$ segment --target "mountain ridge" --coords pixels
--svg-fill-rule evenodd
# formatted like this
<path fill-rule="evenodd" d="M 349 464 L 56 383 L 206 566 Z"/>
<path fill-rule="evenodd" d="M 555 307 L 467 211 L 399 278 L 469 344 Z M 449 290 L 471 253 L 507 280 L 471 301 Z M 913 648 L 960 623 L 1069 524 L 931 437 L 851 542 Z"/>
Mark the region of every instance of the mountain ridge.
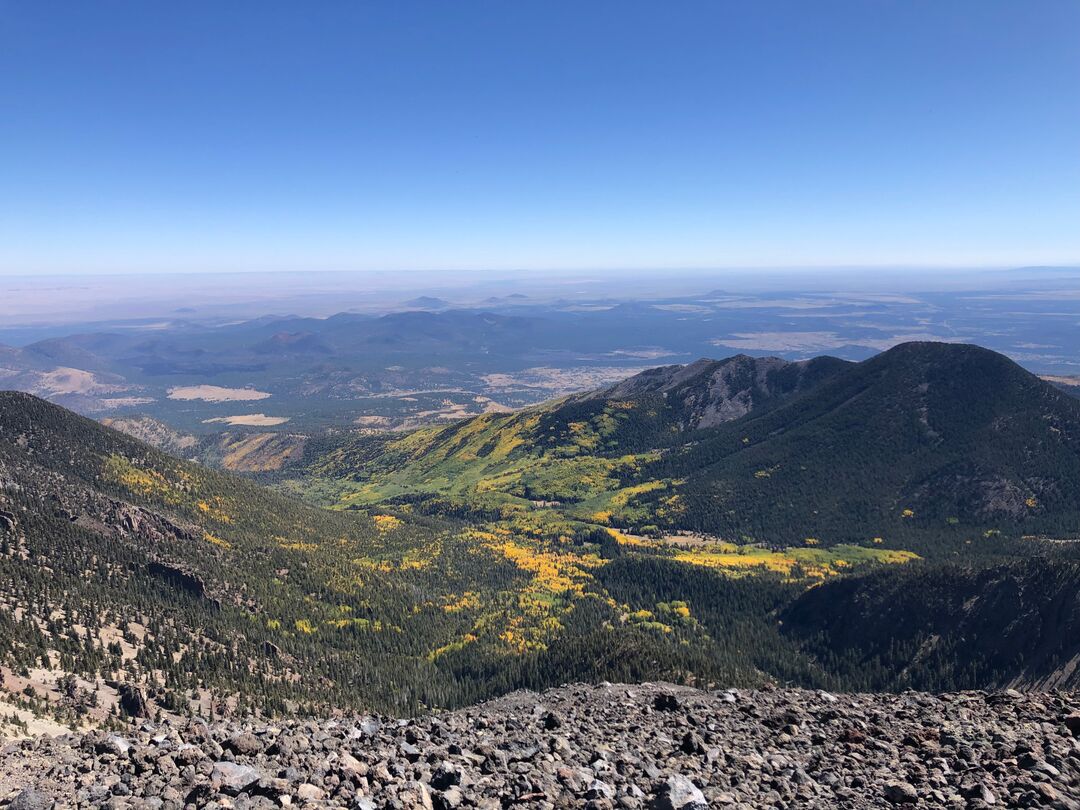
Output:
<path fill-rule="evenodd" d="M 1080 480 L 1080 403 L 998 353 L 965 344 L 907 343 L 850 367 L 815 389 L 773 410 L 722 429 L 680 455 L 671 455 L 657 465 L 665 474 L 677 476 L 693 470 L 700 484 L 688 493 L 702 509 L 709 508 L 713 516 L 692 520 L 693 528 L 714 529 L 747 525 L 721 518 L 721 506 L 760 516 L 770 512 L 773 527 L 780 522 L 776 507 L 789 511 L 789 519 L 806 521 L 811 532 L 837 530 L 836 521 L 818 521 L 815 515 L 847 513 L 863 521 L 896 528 L 899 519 L 924 528 L 951 518 L 978 524 L 999 520 L 1053 528 L 1055 514 L 1071 522 L 1080 510 L 1080 501 L 1067 481 Z"/>
<path fill-rule="evenodd" d="M 1029 527 L 1034 532 L 1062 532 L 1080 516 L 1080 497 L 1068 483 L 1080 479 L 1080 403 L 1001 355 L 968 344 L 906 343 L 857 364 L 826 358 L 796 363 L 743 356 L 647 371 L 614 385 L 507 415 L 490 415 L 406 434 L 341 440 L 329 448 L 316 445 L 304 463 L 307 479 L 321 481 L 352 503 L 449 501 L 490 509 L 522 509 L 537 503 L 549 504 L 569 523 L 592 523 L 641 534 L 687 530 L 775 545 L 801 544 L 807 537 L 826 544 L 937 535 L 954 544 L 964 527 L 976 533 Z"/>

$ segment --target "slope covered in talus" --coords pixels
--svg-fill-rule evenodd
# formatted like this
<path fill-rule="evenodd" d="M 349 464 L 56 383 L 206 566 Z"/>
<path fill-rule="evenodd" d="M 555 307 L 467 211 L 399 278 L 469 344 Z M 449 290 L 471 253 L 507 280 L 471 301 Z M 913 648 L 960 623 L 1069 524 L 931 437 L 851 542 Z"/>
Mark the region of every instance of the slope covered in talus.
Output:
<path fill-rule="evenodd" d="M 670 420 L 684 431 L 715 427 L 753 412 L 761 412 L 780 403 L 795 394 L 811 388 L 851 364 L 828 356 L 794 362 L 775 357 L 756 358 L 745 355 L 738 355 L 720 360 L 703 358 L 691 364 L 659 367 L 642 372 L 613 385 L 575 397 L 570 401 L 621 400 L 636 400 L 659 394 L 671 412 Z"/>

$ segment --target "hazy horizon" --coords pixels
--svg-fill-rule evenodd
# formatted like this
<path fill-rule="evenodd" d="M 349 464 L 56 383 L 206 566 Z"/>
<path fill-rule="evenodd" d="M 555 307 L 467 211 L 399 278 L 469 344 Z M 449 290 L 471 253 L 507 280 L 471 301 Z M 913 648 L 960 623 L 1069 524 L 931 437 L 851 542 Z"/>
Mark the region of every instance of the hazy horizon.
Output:
<path fill-rule="evenodd" d="M 325 317 L 344 312 L 386 313 L 409 309 L 408 301 L 425 297 L 436 298 L 448 307 L 476 309 L 511 293 L 522 298 L 517 304 L 552 305 L 560 301 L 624 302 L 699 295 L 715 291 L 751 296 L 776 293 L 823 294 L 927 294 L 963 291 L 1001 295 L 1011 291 L 1044 295 L 1070 302 L 1080 295 L 1080 267 L 975 268 L 734 268 L 723 270 L 513 271 L 493 270 L 456 273 L 441 271 L 303 271 L 206 273 L 93 274 L 89 273 L 0 275 L 0 344 L 25 342 L 40 334 L 64 334 L 76 329 L 158 318 L 212 321 L 244 320 L 273 315 Z M 46 333 L 20 331 L 23 327 L 46 328 Z"/>

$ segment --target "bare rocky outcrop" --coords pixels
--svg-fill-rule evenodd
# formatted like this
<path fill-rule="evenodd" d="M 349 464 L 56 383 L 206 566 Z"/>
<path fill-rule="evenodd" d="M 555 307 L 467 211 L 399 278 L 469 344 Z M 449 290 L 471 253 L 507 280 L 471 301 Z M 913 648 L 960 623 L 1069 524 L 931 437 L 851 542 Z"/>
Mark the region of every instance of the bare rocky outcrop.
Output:
<path fill-rule="evenodd" d="M 184 456 L 198 447 L 199 440 L 196 436 L 179 432 L 160 420 L 147 416 L 132 416 L 128 417 L 106 418 L 101 420 L 102 424 L 127 434 L 168 453 L 180 456 Z"/>
<path fill-rule="evenodd" d="M 722 360 L 700 359 L 691 364 L 660 367 L 647 370 L 611 386 L 576 397 L 583 402 L 592 399 L 630 400 L 650 395 L 662 395 L 679 414 L 683 429 L 693 430 L 709 428 L 737 419 L 751 412 L 772 406 L 819 383 L 847 365 L 842 361 L 827 356 L 804 361 L 788 361 L 778 357 L 757 358 L 744 355 L 737 355 Z"/>
<path fill-rule="evenodd" d="M 129 717 L 136 718 L 148 718 L 150 714 L 145 694 L 140 687 L 129 684 L 121 684 L 119 688 L 119 704 L 123 713 Z"/>
<path fill-rule="evenodd" d="M 160 560 L 151 560 L 148 564 L 148 572 L 152 575 L 162 579 L 171 585 L 195 597 L 204 598 L 208 595 L 204 580 L 195 573 L 183 566 Z"/>
<path fill-rule="evenodd" d="M 466 710 L 405 720 L 369 716 L 317 720 L 142 723 L 121 734 L 92 733 L 8 744 L 0 761 L 0 799 L 13 807 L 214 808 L 340 807 L 345 808 L 553 808 L 696 810 L 712 807 L 880 808 L 1080 807 L 1080 747 L 1073 735 L 1080 727 L 1074 695 L 1049 693 L 843 694 L 795 690 L 705 692 L 663 684 L 624 685 L 568 686 L 539 694 L 519 692 Z"/>

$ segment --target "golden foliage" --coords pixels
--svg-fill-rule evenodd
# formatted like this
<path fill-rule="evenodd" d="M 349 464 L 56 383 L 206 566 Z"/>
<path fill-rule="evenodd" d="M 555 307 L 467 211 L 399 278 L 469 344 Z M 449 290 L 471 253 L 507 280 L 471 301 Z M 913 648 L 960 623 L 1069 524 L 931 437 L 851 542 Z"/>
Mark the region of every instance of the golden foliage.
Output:
<path fill-rule="evenodd" d="M 104 470 L 106 477 L 122 485 L 131 491 L 147 497 L 157 497 L 170 504 L 179 504 L 183 498 L 183 491 L 160 472 L 137 467 L 124 457 L 117 455 L 112 455 L 106 460 Z"/>
<path fill-rule="evenodd" d="M 377 529 L 381 532 L 388 532 L 398 528 L 402 525 L 402 521 L 398 518 L 392 515 L 382 514 L 378 514 L 371 517 Z"/>
<path fill-rule="evenodd" d="M 732 544 L 712 544 L 704 547 L 676 551 L 675 558 L 679 561 L 718 569 L 734 575 L 744 575 L 759 571 L 776 573 L 793 578 L 797 573 L 806 578 L 819 579 L 835 575 L 838 571 L 859 564 L 902 564 L 918 558 L 913 552 L 842 545 L 829 548 L 789 548 L 777 550 L 754 546 L 736 546 Z"/>
<path fill-rule="evenodd" d="M 319 548 L 317 544 L 301 542 L 285 542 L 279 544 L 282 549 L 296 551 L 307 552 L 311 552 L 315 551 Z"/>
<path fill-rule="evenodd" d="M 208 531 L 204 530 L 203 537 L 205 541 L 222 548 L 227 549 L 231 549 L 232 547 L 230 543 Z"/>
<path fill-rule="evenodd" d="M 474 591 L 467 591 L 460 595 L 451 594 L 447 596 L 447 601 L 443 604 L 442 609 L 448 613 L 454 613 L 467 610 L 478 610 L 481 606 L 480 594 Z"/>

